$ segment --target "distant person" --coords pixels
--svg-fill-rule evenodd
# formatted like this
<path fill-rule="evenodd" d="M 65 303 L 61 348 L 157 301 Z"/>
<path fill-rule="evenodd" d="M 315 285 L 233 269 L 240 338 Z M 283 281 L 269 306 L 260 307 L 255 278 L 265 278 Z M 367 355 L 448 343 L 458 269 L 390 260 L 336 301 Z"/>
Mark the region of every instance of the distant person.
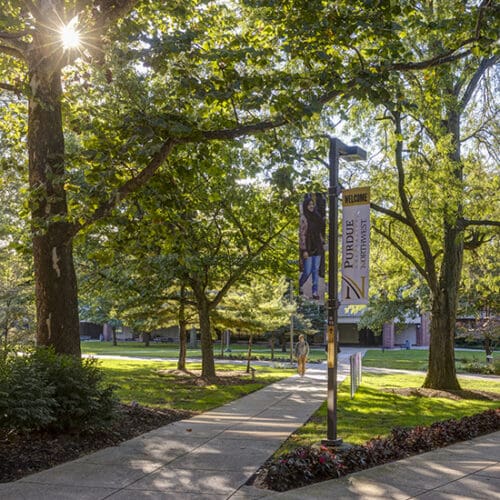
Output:
<path fill-rule="evenodd" d="M 301 268 L 302 272 L 299 281 L 299 292 L 302 296 L 304 293 L 303 287 L 311 275 L 312 281 L 311 299 L 315 300 L 319 300 L 319 285 L 320 269 L 324 255 L 325 233 L 325 221 L 320 213 L 313 197 L 307 196 L 304 200 L 302 207 L 302 212 L 300 220 L 299 237 L 300 259 Z"/>
<path fill-rule="evenodd" d="M 309 352 L 309 344 L 305 339 L 303 334 L 301 334 L 298 341 L 295 346 L 295 356 L 297 360 L 298 372 L 301 377 L 304 376 L 305 370 L 305 366 Z"/>

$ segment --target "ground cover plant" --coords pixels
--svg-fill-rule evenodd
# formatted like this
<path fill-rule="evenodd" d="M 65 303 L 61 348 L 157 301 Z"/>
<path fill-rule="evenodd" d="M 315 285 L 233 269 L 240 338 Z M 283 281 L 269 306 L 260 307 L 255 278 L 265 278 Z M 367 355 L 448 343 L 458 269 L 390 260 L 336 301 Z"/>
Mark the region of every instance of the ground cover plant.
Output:
<path fill-rule="evenodd" d="M 500 429 L 500 380 L 469 378 L 460 378 L 461 391 L 447 392 L 421 388 L 425 375 L 391 374 L 387 375 L 363 373 L 363 381 L 354 398 L 350 399 L 349 380 L 345 381 L 339 388 L 337 418 L 338 436 L 351 446 L 346 452 L 337 452 L 318 445 L 326 436 L 327 407 L 325 402 L 305 425 L 292 435 L 264 466 L 259 471 L 253 481 L 255 486 L 281 491 L 332 478 L 429 450 Z"/>
<path fill-rule="evenodd" d="M 274 370 L 257 366 L 254 375 L 246 374 L 242 367 L 224 365 L 218 366 L 218 379 L 209 385 L 201 381 L 196 372 L 201 366 L 194 364 L 191 371 L 186 373 L 177 371 L 175 362 L 156 362 L 145 360 L 124 360 L 106 359 L 86 361 L 92 368 L 92 374 L 97 362 L 99 366 L 99 380 L 103 382 L 103 387 L 113 387 L 113 393 L 120 401 L 114 408 L 114 418 L 110 420 L 97 420 L 101 425 L 90 426 L 86 420 L 85 425 L 63 430 L 39 426 L 35 428 L 17 428 L 7 425 L 0 429 L 0 482 L 8 482 L 67 461 L 107 446 L 111 446 L 172 422 L 226 403 L 292 374 L 292 370 Z M 5 389 L 0 382 L 0 393 Z M 51 397 L 50 391 L 42 397 Z M 24 398 L 27 407 L 30 400 Z"/>
<path fill-rule="evenodd" d="M 421 426 L 402 428 L 394 428 L 387 437 L 378 437 L 370 440 L 364 444 L 338 450 L 322 446 L 317 448 L 309 447 L 299 448 L 268 462 L 259 472 L 253 484 L 278 491 L 284 491 L 324 480 L 337 478 L 345 475 L 389 462 L 402 459 L 415 454 L 426 452 L 461 441 L 468 440 L 478 436 L 500 430 L 500 410 L 491 409 L 476 415 L 436 422 L 428 426 Z"/>

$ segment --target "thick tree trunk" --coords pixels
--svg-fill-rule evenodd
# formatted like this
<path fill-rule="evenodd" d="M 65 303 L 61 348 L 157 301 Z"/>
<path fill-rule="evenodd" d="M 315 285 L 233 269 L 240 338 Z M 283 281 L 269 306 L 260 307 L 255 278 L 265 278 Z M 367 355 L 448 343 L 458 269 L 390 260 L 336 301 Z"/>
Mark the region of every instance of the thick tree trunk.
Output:
<path fill-rule="evenodd" d="M 455 198 L 455 207 L 452 195 L 449 211 L 445 212 L 443 256 L 438 285 L 432 296 L 432 312 L 430 337 L 429 364 L 428 372 L 423 387 L 445 390 L 455 390 L 460 388 L 456 375 L 454 348 L 458 295 L 463 261 L 463 231 L 460 227 L 460 223 L 463 213 L 463 209 L 459 196 Z M 450 157 L 455 167 L 452 174 L 457 185 L 462 182 L 462 171 L 460 159 L 460 133 L 459 116 L 451 111 L 446 125 L 455 145 Z"/>
<path fill-rule="evenodd" d="M 31 195 L 32 235 L 34 262 L 37 317 L 37 345 L 53 346 L 56 352 L 80 356 L 79 324 L 77 298 L 77 283 L 73 260 L 71 226 L 67 219 L 67 203 L 65 190 L 64 141 L 62 127 L 61 104 L 61 75 L 59 69 L 55 69 L 48 63 L 40 64 L 40 60 L 33 60 L 31 64 L 30 78 L 31 94 L 29 104 L 28 142 L 29 156 L 29 180 Z"/>
<path fill-rule="evenodd" d="M 198 310 L 200 325 L 200 333 L 202 357 L 202 377 L 208 379 L 214 379 L 216 375 L 213 351 L 213 345 L 210 328 L 209 306 L 206 300 L 202 300 L 198 306 Z"/>
<path fill-rule="evenodd" d="M 422 387 L 444 390 L 456 390 L 460 389 L 456 374 L 454 350 L 454 345 L 455 323 L 456 314 L 450 313 L 450 298 L 446 291 L 442 291 L 438 296 L 433 298 L 433 302 L 430 332 L 429 363 L 427 375 Z"/>

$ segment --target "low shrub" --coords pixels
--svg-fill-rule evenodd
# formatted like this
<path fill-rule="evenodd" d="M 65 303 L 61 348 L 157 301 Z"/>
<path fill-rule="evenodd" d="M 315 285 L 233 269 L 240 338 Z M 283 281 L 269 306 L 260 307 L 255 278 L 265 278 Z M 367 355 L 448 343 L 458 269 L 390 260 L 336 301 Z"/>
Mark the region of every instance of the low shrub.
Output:
<path fill-rule="evenodd" d="M 267 462 L 258 473 L 257 483 L 276 491 L 284 491 L 327 479 L 332 479 L 361 470 L 404 458 L 416 454 L 425 452 L 457 442 L 471 439 L 478 436 L 500 430 L 500 409 L 489 410 L 476 415 L 464 417 L 458 420 L 452 419 L 435 423 L 429 426 L 419 426 L 412 428 L 394 428 L 389 436 L 382 438 L 375 438 L 362 445 L 358 445 L 336 451 L 325 447 L 318 449 L 311 447 L 302 447 Z"/>
<path fill-rule="evenodd" d="M 79 430 L 85 426 L 86 430 L 105 426 L 112 419 L 116 403 L 112 387 L 102 385 L 103 375 L 97 365 L 97 360 L 90 358 L 81 360 L 72 356 L 54 354 L 53 350 L 45 348 L 38 348 L 22 355 L 13 353 L 0 359 L 0 428 L 15 429 L 20 431 L 41 430 L 54 432 Z"/>
<path fill-rule="evenodd" d="M 468 363 L 463 366 L 463 370 L 470 373 L 475 373 L 496 375 L 500 374 L 500 363 L 494 362 L 496 363 L 485 363 L 476 361 Z"/>
<path fill-rule="evenodd" d="M 281 456 L 270 464 L 266 471 L 266 484 L 270 484 L 277 485 L 277 491 L 282 491 L 306 485 L 318 481 L 340 476 L 344 467 L 332 450 L 323 446 L 320 448 L 306 447 L 298 448 L 292 452 Z"/>

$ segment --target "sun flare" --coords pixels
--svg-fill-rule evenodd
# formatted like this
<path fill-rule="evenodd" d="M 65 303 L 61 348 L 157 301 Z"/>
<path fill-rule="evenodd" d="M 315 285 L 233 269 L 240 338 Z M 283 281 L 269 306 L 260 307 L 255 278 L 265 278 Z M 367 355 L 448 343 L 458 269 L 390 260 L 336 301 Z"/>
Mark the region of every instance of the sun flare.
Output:
<path fill-rule="evenodd" d="M 80 34 L 77 29 L 78 18 L 74 17 L 70 22 L 61 29 L 61 37 L 64 49 L 73 49 L 78 47 L 81 42 L 80 38 Z"/>

